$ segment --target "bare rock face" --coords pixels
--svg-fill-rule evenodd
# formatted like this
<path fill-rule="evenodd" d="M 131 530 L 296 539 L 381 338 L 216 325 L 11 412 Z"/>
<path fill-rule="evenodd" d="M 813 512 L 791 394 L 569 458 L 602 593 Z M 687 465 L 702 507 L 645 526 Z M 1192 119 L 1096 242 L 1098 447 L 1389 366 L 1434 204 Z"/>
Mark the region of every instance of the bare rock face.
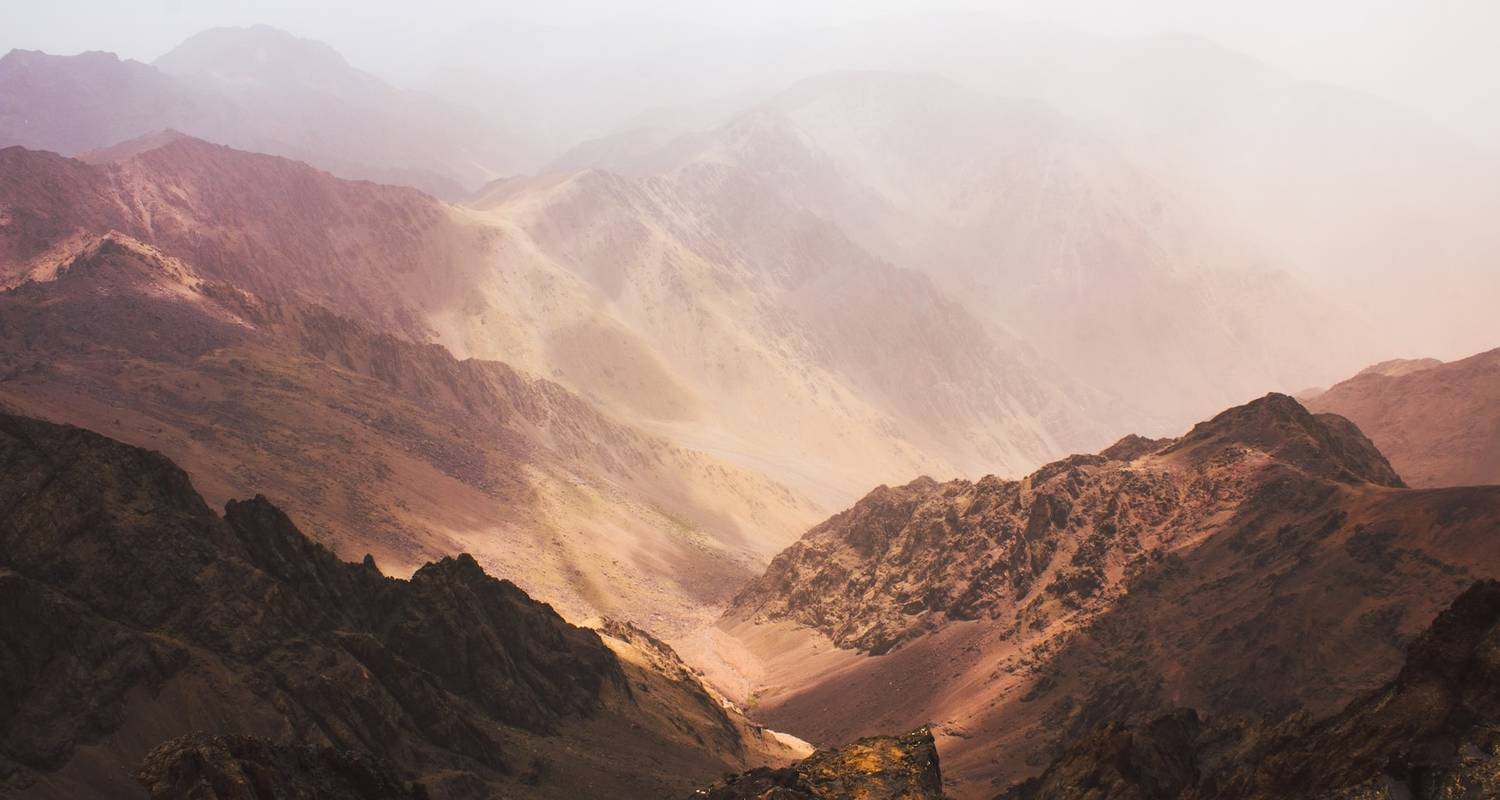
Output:
<path fill-rule="evenodd" d="M 1035 774 L 1056 756 L 1056 748 L 1112 722 L 1138 726 L 1183 706 L 1215 719 L 1278 720 L 1299 712 L 1328 715 L 1377 686 L 1401 663 L 1405 646 L 1445 603 L 1475 579 L 1500 577 L 1500 487 L 1408 490 L 1371 442 L 1341 417 L 1311 414 L 1287 396 L 1271 395 L 1217 415 L 1171 443 L 1126 442 L 1109 454 L 1072 456 L 1019 480 L 931 481 L 877 489 L 852 507 L 813 528 L 737 596 L 723 627 L 750 642 L 770 633 L 866 654 L 839 654 L 839 671 L 823 674 L 786 660 L 775 664 L 778 674 L 807 675 L 800 685 L 779 677 L 757 697 L 757 719 L 818 744 L 845 741 L 887 727 L 939 720 L 947 777 L 965 791 L 996 791 Z M 889 705 L 870 708 L 843 700 L 851 693 L 888 692 Z M 1100 752 L 1131 752 L 1129 738 L 1099 742 Z M 1176 769 L 1164 755 L 1159 761 L 1164 782 Z"/>
<path fill-rule="evenodd" d="M 176 738 L 150 752 L 137 776 L 154 800 L 376 800 L 421 800 L 427 793 L 400 782 L 386 766 L 362 754 L 325 747 L 274 744 L 263 739 L 246 736 L 210 736 L 201 734 Z"/>
<path fill-rule="evenodd" d="M 1305 472 L 1309 483 L 1320 480 L 1400 487 L 1400 480 L 1377 450 L 1350 423 L 1333 415 L 1313 416 L 1290 397 L 1274 394 L 1216 416 L 1177 441 L 1123 440 L 1099 456 L 1073 456 L 1046 466 L 1020 482 L 988 477 L 940 484 L 925 477 L 901 487 L 879 487 L 848 510 L 813 528 L 795 545 L 777 556 L 765 574 L 737 595 L 729 615 L 790 620 L 821 630 L 841 646 L 879 654 L 950 621 L 989 618 L 1025 609 L 1027 603 L 1075 610 L 1093 604 L 1121 587 L 1123 577 L 1148 565 L 1150 557 L 1240 504 L 1264 480 L 1247 454 L 1254 451 L 1282 468 Z M 1154 453 L 1154 458 L 1136 465 L 1129 461 Z"/>
<path fill-rule="evenodd" d="M 1312 475 L 1350 483 L 1365 482 L 1398 488 L 1405 485 L 1386 459 L 1353 423 L 1335 414 L 1312 415 L 1292 397 L 1273 393 L 1257 401 L 1230 409 L 1196 426 L 1185 436 L 1163 452 L 1210 457 L 1231 446 L 1254 447 L 1278 460 L 1298 467 Z"/>
<path fill-rule="evenodd" d="M 1479 581 L 1455 600 L 1410 647 L 1406 663 L 1394 680 L 1329 717 L 1312 723 L 1303 717 L 1276 725 L 1240 725 L 1224 722 L 1202 723 L 1192 711 L 1180 711 L 1142 726 L 1109 725 L 1072 744 L 1042 775 L 1005 793 L 1002 800 L 1060 800 L 1083 797 L 1113 800 L 1171 797 L 1204 800 L 1249 800 L 1339 798 L 1366 800 L 1433 800 L 1500 796 L 1500 616 L 1500 581 Z"/>
<path fill-rule="evenodd" d="M 820 750 L 798 764 L 780 769 L 759 769 L 726 778 L 723 782 L 693 795 L 708 800 L 941 800 L 943 793 L 937 750 L 931 731 L 924 727 L 901 737 L 883 736 L 865 738 L 844 747 Z"/>
<path fill-rule="evenodd" d="M 1133 434 L 1128 434 L 1098 454 L 1110 460 L 1130 461 L 1157 452 L 1174 443 L 1175 440 L 1168 438 L 1154 439 Z"/>

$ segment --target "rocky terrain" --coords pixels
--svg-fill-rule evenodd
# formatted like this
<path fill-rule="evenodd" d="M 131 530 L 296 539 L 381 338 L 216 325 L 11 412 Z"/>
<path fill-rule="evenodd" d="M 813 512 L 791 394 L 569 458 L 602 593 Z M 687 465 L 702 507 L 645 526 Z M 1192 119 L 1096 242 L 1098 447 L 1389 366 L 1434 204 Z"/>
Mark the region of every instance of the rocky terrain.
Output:
<path fill-rule="evenodd" d="M 1500 583 L 1482 580 L 1465 591 L 1409 647 L 1405 663 L 1394 679 L 1331 716 L 1314 721 L 1303 716 L 1280 724 L 1218 724 L 1186 709 L 1136 727 L 1113 723 L 1073 744 L 1040 776 L 1001 795 L 1004 800 L 1056 800 L 1085 797 L 1107 800 L 1164 797 L 1209 800 L 1348 798 L 1433 800 L 1462 797 L 1488 797 L 1500 793 L 1500 758 L 1495 739 L 1500 720 Z"/>
<path fill-rule="evenodd" d="M 1043 768 L 1058 745 L 1109 721 L 1145 721 L 1183 705 L 1217 718 L 1275 719 L 1300 710 L 1325 714 L 1376 686 L 1398 666 L 1405 643 L 1446 601 L 1476 578 L 1500 575 L 1494 537 L 1500 529 L 1500 488 L 1410 490 L 1354 425 L 1335 415 L 1310 413 L 1289 396 L 1272 395 L 1220 414 L 1172 442 L 1127 439 L 1099 456 L 1071 456 L 1016 482 L 995 478 L 878 488 L 858 504 L 811 530 L 738 595 L 721 624 L 731 663 L 711 675 L 766 722 L 821 745 L 933 719 L 952 795 L 986 796 Z M 881 696 L 880 704 L 849 703 L 858 696 Z"/>
<path fill-rule="evenodd" d="M 303 301 L 271 301 L 198 274 L 192 266 L 121 233 L 85 239 L 67 258 L 0 297 L 0 403 L 40 416 L 87 425 L 173 456 L 215 504 L 255 491 L 274 496 L 322 543 L 353 559 L 372 552 L 392 574 L 407 575 L 426 561 L 470 551 L 490 570 L 519 576 L 528 590 L 548 598 L 577 620 L 601 613 L 659 622 L 668 633 L 757 567 L 759 557 L 745 530 L 798 525 L 806 513 L 784 488 L 624 425 L 553 382 L 531 378 L 499 362 L 455 359 L 440 347 L 412 342 Z M 736 509 L 733 527 L 721 521 L 727 509 Z M 678 572 L 662 563 L 692 565 Z"/>
<path fill-rule="evenodd" d="M 137 777 L 154 800 L 254 800 L 277 798 L 356 800 L 385 797 L 391 800 L 416 800 L 426 794 L 423 786 L 404 784 L 377 761 L 358 753 L 327 747 L 275 744 L 264 739 L 242 735 L 216 736 L 197 734 L 170 740 L 148 754 Z"/>
<path fill-rule="evenodd" d="M 716 800 L 942 800 L 943 794 L 938 755 L 931 731 L 922 728 L 903 736 L 870 737 L 842 747 L 818 751 L 801 762 L 779 769 L 761 768 L 727 778 L 720 783 L 695 793 L 692 797 Z"/>
<path fill-rule="evenodd" d="M 0 663 L 7 663 L 0 698 L 0 779 L 6 793 L 36 797 L 139 796 L 133 776 L 142 758 L 141 779 L 157 797 L 191 796 L 195 782 L 266 780 L 368 796 L 369 787 L 410 783 L 430 797 L 486 797 L 510 791 L 537 797 L 584 797 L 606 786 L 622 796 L 656 797 L 680 792 L 718 770 L 787 758 L 791 749 L 720 706 L 704 707 L 702 688 L 690 674 L 657 672 L 626 643 L 575 627 L 507 581 L 491 578 L 467 554 L 427 564 L 406 581 L 384 576 L 373 558 L 346 564 L 302 535 L 284 513 L 261 497 L 228 503 L 222 518 L 205 505 L 183 472 L 162 456 L 71 427 L 0 416 L 0 508 L 0 590 L 8 610 L 0 624 Z"/>
<path fill-rule="evenodd" d="M 1127 440 L 1105 452 L 1138 457 L 1122 460 L 1104 455 L 1078 456 L 1052 464 L 1018 482 L 993 478 L 940 484 L 925 477 L 900 488 L 880 487 L 851 508 L 810 530 L 798 543 L 776 557 L 765 574 L 737 595 L 730 613 L 768 620 L 789 619 L 817 629 L 837 644 L 879 654 L 948 622 L 1033 613 L 1045 621 L 1047 608 L 1078 609 L 1122 586 L 1129 573 L 1145 568 L 1151 553 L 1170 550 L 1202 535 L 1220 513 L 1246 499 L 1254 487 L 1225 475 L 1208 475 L 1207 463 L 1234 452 L 1241 460 L 1252 452 L 1317 479 L 1401 487 L 1400 480 L 1373 445 L 1341 418 L 1311 416 L 1290 397 L 1277 394 L 1225 413 L 1152 453 L 1148 441 L 1136 455 Z M 1190 467 L 1182 472 L 1164 466 L 1175 461 Z"/>
<path fill-rule="evenodd" d="M 13 409 L 89 426 L 177 458 L 216 502 L 263 490 L 295 512 L 319 541 L 376 553 L 398 574 L 441 554 L 464 550 L 574 614 L 664 619 L 655 629 L 666 635 L 717 616 L 717 604 L 800 531 L 871 484 L 925 471 L 945 475 L 1001 466 L 1020 472 L 1070 449 L 1093 448 L 1109 438 L 1091 411 L 1109 406 L 1103 397 L 1059 376 L 1018 342 L 988 333 L 920 275 L 881 264 L 828 224 L 782 202 L 737 170 L 694 169 L 673 180 L 630 180 L 599 174 L 507 182 L 474 209 L 451 207 L 410 189 L 344 181 L 290 160 L 238 151 L 181 135 L 161 135 L 96 152 L 83 161 L 16 147 L 0 151 L 0 265 L 11 330 L 1 391 Z M 72 281 L 115 281 L 101 268 L 66 274 L 105 239 L 154 253 L 131 264 L 169 263 L 172 280 L 96 292 Z M 539 540 L 549 564 L 535 579 L 517 569 L 516 542 Z M 544 523 L 521 532 L 522 518 Z"/>
<path fill-rule="evenodd" d="M 1426 487 L 1500 484 L 1500 350 L 1493 350 L 1447 363 L 1433 359 L 1403 360 L 1378 364 L 1305 400 L 1310 408 L 1344 415 L 1364 430 L 1412 486 Z"/>

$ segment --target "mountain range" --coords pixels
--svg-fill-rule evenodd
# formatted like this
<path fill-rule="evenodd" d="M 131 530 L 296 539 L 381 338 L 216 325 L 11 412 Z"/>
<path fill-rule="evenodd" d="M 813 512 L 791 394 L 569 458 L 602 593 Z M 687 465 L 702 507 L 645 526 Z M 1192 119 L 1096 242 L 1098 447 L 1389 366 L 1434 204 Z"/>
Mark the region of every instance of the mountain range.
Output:
<path fill-rule="evenodd" d="M 0 59 L 0 145 L 18 145 L 76 155 L 165 129 L 174 129 L 232 146 L 305 160 L 343 176 L 416 186 L 440 196 L 460 197 L 477 184 L 513 169 L 504 132 L 482 113 L 421 92 L 399 89 L 350 65 L 329 46 L 265 26 L 212 29 L 198 34 L 149 64 L 95 51 L 67 57 L 17 49 Z"/>
<path fill-rule="evenodd" d="M 584 53 L 548 49 L 559 31 L 510 31 L 486 41 L 514 71 L 426 94 L 353 66 L 331 47 L 264 26 L 205 30 L 148 64 L 94 51 L 68 57 L 16 49 L 0 61 L 0 595 L 0 797 L 272 798 L 689 797 L 764 799 L 1450 797 L 1494 794 L 1496 583 L 1500 558 L 1500 349 L 1444 361 L 1494 344 L 1496 161 L 1439 127 L 1372 97 L 1303 81 L 1193 37 L 1096 37 L 971 14 L 747 35 L 665 30 Z"/>
<path fill-rule="evenodd" d="M 633 155 L 623 148 L 597 166 L 628 174 L 656 174 L 699 164 L 729 165 L 759 177 L 790 202 L 835 223 L 872 254 L 927 275 L 991 330 L 1015 336 L 1079 381 L 1151 412 L 1120 422 L 1126 428 L 1169 426 L 1217 409 L 1265 386 L 1304 386 L 1328 361 L 1349 357 L 1349 343 L 1337 338 L 1356 324 L 1284 271 L 1252 242 L 1220 229 L 1186 197 L 1133 163 L 1121 148 L 1039 101 L 987 97 L 940 77 L 856 71 L 809 78 L 718 128 Z M 583 157 L 563 158 L 563 169 L 582 162 Z"/>

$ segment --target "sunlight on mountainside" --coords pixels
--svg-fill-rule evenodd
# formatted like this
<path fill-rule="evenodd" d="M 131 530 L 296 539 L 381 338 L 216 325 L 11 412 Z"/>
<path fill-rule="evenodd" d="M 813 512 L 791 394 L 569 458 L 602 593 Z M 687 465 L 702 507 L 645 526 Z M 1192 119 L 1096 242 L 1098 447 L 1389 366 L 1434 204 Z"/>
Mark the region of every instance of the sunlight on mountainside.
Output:
<path fill-rule="evenodd" d="M 0 11 L 0 581 L 0 798 L 622 798 L 999 800 L 1500 797 L 1495 586 L 1500 570 L 1500 56 L 1488 41 L 1500 12 L 1480 0 L 1223 4 L 1157 0 L 782 2 L 395 3 L 58 0 Z"/>

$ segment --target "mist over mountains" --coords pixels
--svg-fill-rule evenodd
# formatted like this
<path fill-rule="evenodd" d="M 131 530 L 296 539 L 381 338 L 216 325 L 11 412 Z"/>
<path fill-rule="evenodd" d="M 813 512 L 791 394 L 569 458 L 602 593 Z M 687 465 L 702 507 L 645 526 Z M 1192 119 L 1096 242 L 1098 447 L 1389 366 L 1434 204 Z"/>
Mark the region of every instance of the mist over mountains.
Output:
<path fill-rule="evenodd" d="M 0 58 L 0 542 L 0 692 L 0 797 L 282 797 L 1252 797 L 1376 787 L 1370 797 L 1436 797 L 1494 786 L 1492 675 L 1485 664 L 1500 566 L 1500 262 L 1500 156 L 1391 99 L 1302 78 L 1196 35 L 1108 36 L 981 13 L 933 12 L 796 27 L 711 28 L 645 16 L 550 25 L 456 24 L 421 70 L 401 58 L 355 64 L 330 45 L 264 24 L 204 29 L 150 60 L 17 49 Z M 1462 724 L 1403 727 L 1430 698 Z"/>

